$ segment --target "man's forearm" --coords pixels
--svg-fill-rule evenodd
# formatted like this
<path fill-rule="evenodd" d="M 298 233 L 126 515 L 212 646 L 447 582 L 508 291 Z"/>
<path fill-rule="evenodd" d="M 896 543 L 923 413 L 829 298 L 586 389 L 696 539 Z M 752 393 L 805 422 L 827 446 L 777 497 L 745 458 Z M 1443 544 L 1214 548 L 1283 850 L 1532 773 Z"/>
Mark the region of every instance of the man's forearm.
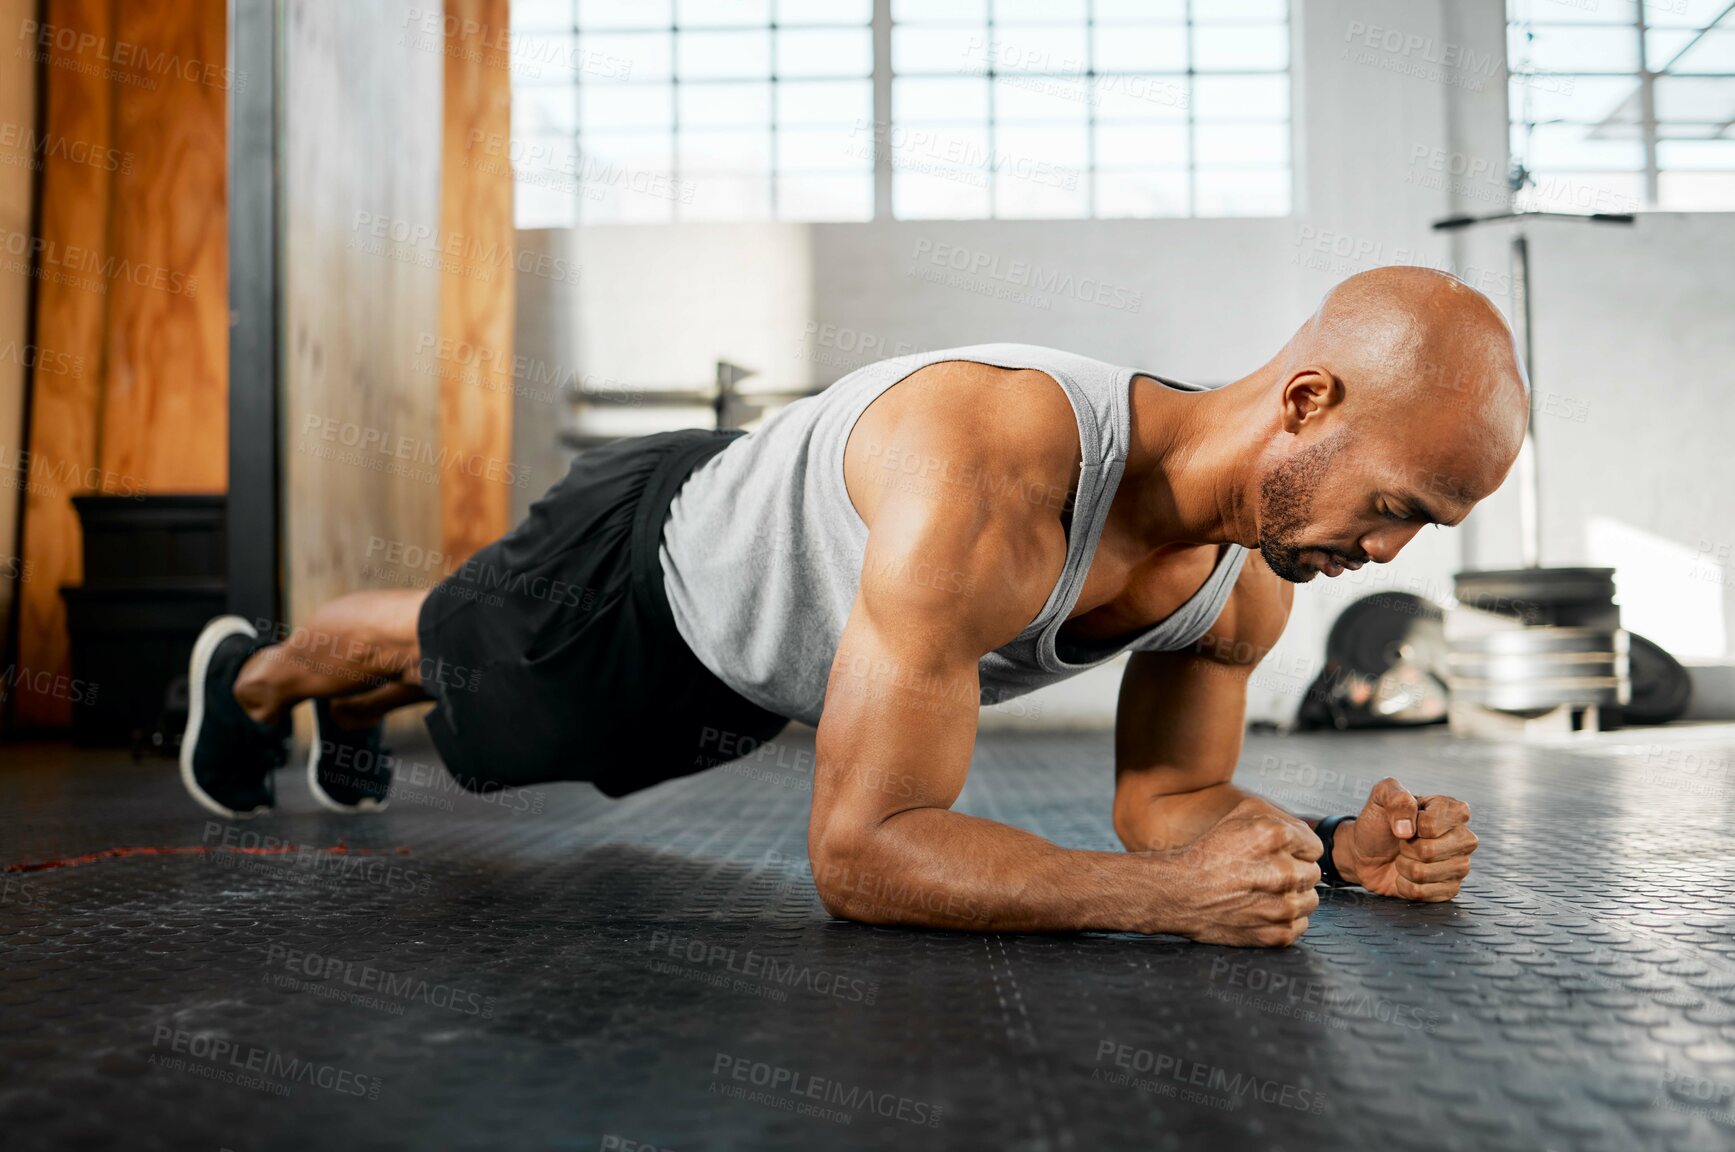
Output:
<path fill-rule="evenodd" d="M 1116 829 L 1129 852 L 1176 850 L 1192 843 L 1216 826 L 1243 802 L 1251 799 L 1279 813 L 1303 820 L 1310 828 L 1316 828 L 1322 816 L 1297 816 L 1257 794 L 1226 782 L 1188 792 L 1155 795 L 1131 807 L 1117 800 Z M 1345 826 L 1341 826 L 1334 840 L 1333 862 L 1343 878 L 1352 884 L 1359 883 L 1352 839 L 1347 835 Z"/>
<path fill-rule="evenodd" d="M 1068 850 L 1020 829 L 944 809 L 918 808 L 892 815 L 871 830 L 837 839 L 813 852 L 814 881 L 828 909 L 838 916 L 869 923 L 981 931 L 1026 932 L 1101 930 L 1151 933 L 1182 930 L 1166 878 L 1176 870 L 1166 855 Z"/>

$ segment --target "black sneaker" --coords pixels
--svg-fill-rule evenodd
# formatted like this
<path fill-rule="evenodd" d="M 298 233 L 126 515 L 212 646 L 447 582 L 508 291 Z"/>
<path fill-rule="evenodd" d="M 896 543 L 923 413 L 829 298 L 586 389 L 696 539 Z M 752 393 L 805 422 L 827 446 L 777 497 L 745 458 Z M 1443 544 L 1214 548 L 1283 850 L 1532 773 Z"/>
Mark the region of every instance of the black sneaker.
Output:
<path fill-rule="evenodd" d="M 231 615 L 213 619 L 202 631 L 193 650 L 189 672 L 189 717 L 180 752 L 181 778 L 188 793 L 206 809 L 230 819 L 248 818 L 270 810 L 275 800 L 271 772 L 287 761 L 288 722 L 265 727 L 246 715 L 232 693 L 242 665 L 262 645 L 254 628 L 243 618 Z"/>
<path fill-rule="evenodd" d="M 393 757 L 382 747 L 383 723 L 359 730 L 340 727 L 332 716 L 328 699 L 316 699 L 314 703 L 314 724 L 307 766 L 309 787 L 316 800 L 327 809 L 347 813 L 373 812 L 385 808 L 393 774 Z"/>

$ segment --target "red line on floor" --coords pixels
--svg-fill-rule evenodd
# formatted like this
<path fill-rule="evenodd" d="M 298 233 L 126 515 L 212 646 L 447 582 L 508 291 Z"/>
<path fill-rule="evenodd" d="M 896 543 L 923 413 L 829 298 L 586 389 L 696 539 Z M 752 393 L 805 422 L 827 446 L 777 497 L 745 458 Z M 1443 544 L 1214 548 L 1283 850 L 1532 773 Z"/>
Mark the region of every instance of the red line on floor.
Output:
<path fill-rule="evenodd" d="M 221 852 L 254 855 L 286 855 L 307 852 L 321 852 L 334 855 L 409 855 L 412 851 L 406 847 L 383 849 L 352 848 L 341 842 L 329 848 L 313 848 L 291 844 L 257 847 L 182 846 L 144 847 L 117 847 L 49 861 L 17 863 L 5 866 L 0 872 L 9 873 L 38 872 L 82 865 L 109 859 L 137 856 L 199 855 Z"/>

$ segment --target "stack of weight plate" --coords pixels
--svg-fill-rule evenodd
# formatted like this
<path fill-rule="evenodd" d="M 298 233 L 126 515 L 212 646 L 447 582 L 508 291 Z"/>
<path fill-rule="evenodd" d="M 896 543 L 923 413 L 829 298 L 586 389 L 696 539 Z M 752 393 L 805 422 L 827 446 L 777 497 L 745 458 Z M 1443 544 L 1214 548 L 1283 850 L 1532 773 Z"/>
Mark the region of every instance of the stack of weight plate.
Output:
<path fill-rule="evenodd" d="M 1457 574 L 1454 604 L 1446 619 L 1449 722 L 1455 734 L 1474 736 L 1549 735 L 1601 730 L 1630 698 L 1629 643 L 1615 600 L 1612 568 L 1541 568 Z"/>

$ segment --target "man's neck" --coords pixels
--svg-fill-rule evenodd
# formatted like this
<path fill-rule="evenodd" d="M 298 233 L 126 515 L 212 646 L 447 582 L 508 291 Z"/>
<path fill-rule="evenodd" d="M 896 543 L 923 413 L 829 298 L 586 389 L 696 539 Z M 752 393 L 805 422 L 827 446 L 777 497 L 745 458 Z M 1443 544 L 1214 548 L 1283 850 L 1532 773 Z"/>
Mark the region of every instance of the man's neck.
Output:
<path fill-rule="evenodd" d="M 1258 444 L 1264 440 L 1262 423 L 1267 417 L 1265 369 L 1226 386 L 1204 393 L 1180 392 L 1149 377 L 1135 376 L 1131 391 L 1132 442 L 1116 503 L 1124 502 L 1128 530 L 1155 545 L 1233 543 L 1256 547 L 1257 533 L 1254 512 L 1258 489 Z"/>

